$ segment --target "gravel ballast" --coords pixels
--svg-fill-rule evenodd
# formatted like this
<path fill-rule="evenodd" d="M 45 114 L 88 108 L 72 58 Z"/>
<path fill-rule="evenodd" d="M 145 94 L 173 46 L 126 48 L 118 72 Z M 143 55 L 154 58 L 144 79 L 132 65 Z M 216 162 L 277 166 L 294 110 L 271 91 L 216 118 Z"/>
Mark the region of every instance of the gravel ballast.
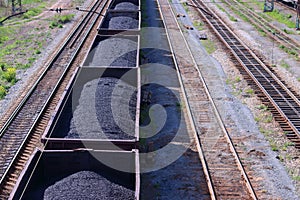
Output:
<path fill-rule="evenodd" d="M 206 30 L 209 40 L 213 41 L 218 48 L 212 55 L 208 55 L 203 47 L 199 42 L 197 30 L 186 32 L 186 37 L 193 53 L 199 55 L 195 58 L 200 70 L 203 75 L 210 92 L 215 102 L 219 112 L 229 131 L 230 136 L 234 139 L 234 143 L 243 164 L 247 172 L 252 178 L 251 182 L 254 187 L 259 199 L 299 199 L 296 194 L 295 188 L 284 167 L 278 158 L 277 151 L 272 151 L 268 142 L 261 132 L 268 130 L 268 134 L 272 135 L 273 130 L 271 131 L 265 127 L 259 127 L 255 117 L 257 113 L 250 113 L 254 110 L 250 107 L 258 107 L 262 104 L 258 100 L 254 100 L 254 95 L 250 95 L 245 92 L 249 87 L 238 71 L 230 60 L 228 53 L 223 51 L 221 47 L 223 44 L 214 41 L 217 40 Z M 190 21 L 189 17 L 182 6 L 176 0 L 172 2 L 177 12 L 186 14 L 186 18 L 180 20 L 183 24 L 192 25 L 192 21 Z M 249 26 L 243 23 L 243 26 L 236 27 L 238 30 Z M 193 13 L 193 18 L 198 19 L 197 13 Z M 273 134 L 280 135 L 278 129 Z M 258 40 L 252 38 L 251 43 Z M 238 90 L 241 94 L 234 92 Z M 224 19 L 228 17 L 224 15 Z M 268 126 L 271 127 L 271 122 Z"/>
<path fill-rule="evenodd" d="M 115 10 L 138 10 L 138 6 L 135 5 L 135 4 L 128 2 L 122 2 L 118 4 L 117 4 L 114 9 Z"/>
<path fill-rule="evenodd" d="M 79 100 L 79 104 L 75 109 L 73 117 L 70 126 L 70 130 L 65 138 L 72 138 L 113 139 L 134 139 L 135 127 L 136 97 L 135 88 L 121 80 L 111 77 L 104 77 L 97 80 L 91 81 L 85 84 Z M 131 96 L 130 100 L 125 97 Z"/>
<path fill-rule="evenodd" d="M 136 67 L 136 64 L 137 42 L 134 41 L 129 39 L 121 38 L 115 38 L 113 37 L 108 39 L 100 41 L 98 45 L 94 48 L 90 54 L 92 58 L 87 62 L 86 61 L 85 65 L 90 66 L 107 66 L 130 67 Z"/>
<path fill-rule="evenodd" d="M 49 22 L 47 18 L 54 17 L 55 14 L 53 14 L 47 10 L 40 14 L 39 20 L 32 20 L 27 23 L 22 22 L 24 26 L 24 32 L 18 34 L 19 37 L 22 38 L 35 29 L 39 29 L 50 35 L 45 38 L 47 44 L 41 48 L 43 49 L 37 59 L 30 68 L 17 70 L 17 80 L 16 84 L 9 88 L 8 93 L 4 99 L 0 100 L 0 116 L 1 118 L 8 112 L 9 108 L 15 105 L 16 103 L 15 101 L 27 90 L 28 86 L 32 85 L 40 74 L 44 69 L 47 61 L 54 53 L 55 48 L 62 44 L 65 38 L 74 27 L 74 23 L 78 21 L 82 16 L 82 12 L 65 11 L 63 14 L 74 13 L 75 15 L 71 22 L 64 24 L 62 29 L 57 29 L 48 29 L 50 30 L 39 28 L 43 26 L 49 27 Z M 92 1 L 88 0 L 78 4 L 78 6 L 87 7 Z M 73 2 L 69 0 L 64 0 L 60 5 L 70 6 L 68 4 Z M 24 62 L 26 62 L 28 58 L 24 56 Z M 32 44 L 38 41 L 32 40 Z M 14 59 L 14 56 L 11 57 Z"/>
<path fill-rule="evenodd" d="M 116 17 L 112 17 L 109 22 L 109 29 L 123 30 L 126 29 L 137 29 L 138 27 L 138 20 L 134 19 L 130 17 L 124 16 L 120 16 Z"/>
<path fill-rule="evenodd" d="M 73 200 L 77 199 L 110 200 L 108 199 L 115 200 L 125 200 L 134 199 L 134 191 L 112 182 L 100 175 L 94 172 L 90 171 L 82 171 L 71 175 L 57 182 L 53 185 L 49 187 L 45 190 L 44 196 L 44 200 L 63 199 L 73 199 Z"/>

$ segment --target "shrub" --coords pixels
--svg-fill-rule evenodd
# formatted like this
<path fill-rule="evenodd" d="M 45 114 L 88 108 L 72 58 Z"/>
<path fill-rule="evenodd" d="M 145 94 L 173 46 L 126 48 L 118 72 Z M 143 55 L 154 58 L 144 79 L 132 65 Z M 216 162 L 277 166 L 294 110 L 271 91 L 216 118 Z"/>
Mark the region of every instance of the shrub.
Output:
<path fill-rule="evenodd" d="M 23 18 L 28 19 L 34 16 L 36 16 L 42 12 L 41 8 L 32 8 L 27 11 L 27 12 L 23 14 Z"/>
<path fill-rule="evenodd" d="M 68 15 L 63 15 L 59 17 L 58 22 L 62 24 L 64 24 L 70 22 L 74 16 L 74 14 L 70 14 Z"/>
<path fill-rule="evenodd" d="M 250 95 L 254 94 L 254 90 L 252 89 L 247 89 L 245 90 L 246 94 L 248 94 Z"/>
<path fill-rule="evenodd" d="M 53 29 L 54 28 L 58 26 L 58 22 L 56 21 L 52 21 L 50 24 L 49 28 Z"/>
<path fill-rule="evenodd" d="M 6 89 L 1 85 L 0 86 L 0 99 L 3 99 L 5 97 L 6 93 Z"/>
<path fill-rule="evenodd" d="M 2 75 L 5 80 L 9 82 L 16 82 L 16 69 L 17 68 L 9 67 Z"/>

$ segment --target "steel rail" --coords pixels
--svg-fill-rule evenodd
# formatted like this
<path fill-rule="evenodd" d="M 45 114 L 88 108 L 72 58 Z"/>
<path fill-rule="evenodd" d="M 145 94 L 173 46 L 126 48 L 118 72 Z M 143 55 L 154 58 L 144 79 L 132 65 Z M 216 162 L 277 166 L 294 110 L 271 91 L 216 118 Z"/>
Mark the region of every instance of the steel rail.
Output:
<path fill-rule="evenodd" d="M 297 11 L 295 7 L 292 7 L 286 4 L 279 0 L 276 0 L 275 3 L 286 8 L 291 11 L 295 13 L 293 14 L 297 14 Z"/>
<path fill-rule="evenodd" d="M 73 28 L 72 32 L 68 35 L 66 39 L 59 48 L 59 49 L 55 55 L 50 59 L 50 62 L 43 72 L 37 80 L 33 85 L 31 89 L 29 90 L 27 94 L 19 104 L 18 106 L 11 115 L 1 128 L 0 131 L 0 139 L 13 119 L 22 108 L 25 104 L 28 99 L 36 88 L 37 86 L 44 77 L 48 71 L 55 61 L 61 54 L 67 46 L 71 39 L 72 38 L 73 38 L 76 33 L 77 35 L 77 31 L 82 25 L 82 24 L 89 16 L 87 13 L 82 20 Z M 93 5 L 91 9 L 93 9 L 94 6 Z"/>
<path fill-rule="evenodd" d="M 163 19 L 162 21 L 164 25 L 170 49 L 171 54 L 173 58 L 175 67 L 177 72 L 178 78 L 180 85 L 182 92 L 183 90 L 183 95 L 184 101 L 187 106 L 186 105 L 187 112 L 189 119 L 194 135 L 194 136 L 197 140 L 196 141 L 198 152 L 199 157 L 202 165 L 208 187 L 210 194 L 212 200 L 216 200 L 216 196 L 214 188 L 212 182 L 210 174 L 209 174 L 207 162 L 206 162 L 203 150 L 201 146 L 200 140 L 198 136 L 199 135 L 196 126 L 195 120 L 193 115 L 192 115 L 190 103 L 189 103 L 186 90 L 183 83 L 183 79 L 179 69 L 179 62 L 176 56 L 175 55 L 174 48 L 171 41 L 169 32 L 168 27 L 167 23 L 166 25 L 164 14 L 163 14 L 159 0 L 156 0 L 157 2 L 161 17 Z M 183 37 L 184 38 L 182 31 L 178 23 L 175 24 Z M 193 62 L 196 67 L 195 61 L 193 58 Z M 170 6 L 170 10 L 172 10 L 172 9 Z M 173 15 L 174 15 L 173 11 L 172 11 Z"/>
<path fill-rule="evenodd" d="M 300 139 L 300 126 L 299 122 L 300 114 L 300 104 L 299 100 L 268 68 L 229 28 L 218 16 L 213 17 L 215 18 L 208 17 L 200 11 L 199 12 L 204 19 L 209 25 L 212 29 L 231 52 L 243 68 L 252 79 L 255 84 L 265 96 L 276 110 L 285 120 L 286 124 L 290 127 L 291 131 L 288 133 L 294 132 L 298 139 L 295 139 L 296 147 L 300 147 L 299 141 Z M 198 6 L 202 6 L 207 7 L 199 1 L 192 0 Z M 285 109 L 288 107 L 290 109 Z"/>
<path fill-rule="evenodd" d="M 221 117 L 219 112 L 211 95 L 205 80 L 201 72 L 197 66 L 197 63 L 191 50 L 181 29 L 179 23 L 175 20 L 176 24 L 176 28 L 179 31 L 184 42 L 184 46 L 187 48 L 190 55 L 192 59 L 193 66 L 191 67 L 195 68 L 198 73 L 198 76 L 203 86 L 209 101 L 213 108 L 214 113 L 221 128 L 225 136 L 226 140 L 229 145 L 230 150 L 233 154 L 237 165 L 244 180 L 249 193 L 252 199 L 257 199 L 256 195 L 248 177 L 244 169 L 237 153 L 234 146 L 230 136 Z M 199 156 L 201 161 L 205 168 L 205 173 L 207 180 L 208 185 L 211 195 L 211 199 L 217 199 L 216 192 L 214 187 L 213 182 L 209 173 L 208 166 L 205 158 L 205 154 L 201 146 L 200 137 L 199 139 L 199 134 L 196 129 L 195 117 L 192 113 L 190 104 L 187 96 L 187 92 L 184 86 L 183 80 L 182 76 L 177 57 L 174 52 L 172 43 L 169 35 L 168 26 L 165 22 L 165 20 L 163 20 L 168 38 L 171 50 L 172 55 L 174 60 L 178 75 L 180 84 L 182 89 L 185 102 L 186 102 L 189 118 L 195 134 L 195 138 L 197 138 L 197 146 L 199 150 Z M 168 2 L 169 11 L 170 10 L 174 19 L 176 19 L 174 12 L 172 8 Z M 166 18 L 164 16 L 165 13 L 161 12 L 162 18 Z M 210 15 L 210 13 L 206 11 L 206 14 Z M 158 4 L 160 9 L 161 9 L 160 3 Z M 165 3 L 164 6 L 168 6 Z M 174 31 L 174 28 L 171 29 Z M 204 10 L 206 9 L 201 9 Z M 183 67 L 185 66 L 180 66 Z"/>
<path fill-rule="evenodd" d="M 25 143 L 36 123 L 43 112 L 44 109 L 50 100 L 63 79 L 70 65 L 76 56 L 80 48 L 83 44 L 84 40 L 79 42 L 78 47 L 74 52 L 74 50 L 67 65 L 64 66 L 65 68 L 62 73 L 49 95 L 45 100 L 45 104 L 41 105 L 42 107 L 39 108 L 38 113 L 35 117 L 33 123 L 29 128 L 28 132 L 23 133 L 24 137 L 22 141 L 19 145 L 17 149 L 14 149 L 14 155 L 9 162 L 9 164 L 4 171 L 0 180 L 0 185 L 2 185 L 5 178 L 16 159 L 18 155 Z M 1 136 L 1 140 L 9 126 L 16 118 L 26 104 L 29 100 L 32 94 L 33 94 L 37 87 L 45 77 L 47 73 L 55 63 L 62 54 L 68 45 L 71 39 L 76 33 L 84 23 L 83 23 L 88 17 L 92 18 L 94 14 L 87 14 L 79 24 L 75 27 L 73 32 L 68 36 L 66 41 L 65 41 L 56 55 L 52 58 L 51 62 L 30 91 L 26 97 L 18 107 L 18 108 L 13 114 L 5 125 L 6 126 L 2 129 Z M 97 9 L 101 5 L 102 1 L 98 1 L 93 4 L 92 9 Z M 91 24 L 89 31 L 85 33 L 83 37 L 86 38 L 92 26 Z M 99 18 L 99 14 L 94 20 L 92 24 Z"/>
<path fill-rule="evenodd" d="M 243 15 L 246 15 L 251 23 L 257 26 L 263 30 L 269 37 L 277 41 L 281 44 L 283 45 L 287 45 L 287 47 L 298 52 L 299 50 L 300 52 L 300 45 L 299 41 L 296 40 L 291 37 L 283 31 L 270 23 L 265 19 L 252 10 L 247 7 L 236 0 L 229 1 L 230 0 L 224 0 L 224 1 L 232 10 L 239 11 L 240 13 L 241 9 L 243 11 Z M 233 4 L 232 5 L 232 1 L 235 3 Z"/>

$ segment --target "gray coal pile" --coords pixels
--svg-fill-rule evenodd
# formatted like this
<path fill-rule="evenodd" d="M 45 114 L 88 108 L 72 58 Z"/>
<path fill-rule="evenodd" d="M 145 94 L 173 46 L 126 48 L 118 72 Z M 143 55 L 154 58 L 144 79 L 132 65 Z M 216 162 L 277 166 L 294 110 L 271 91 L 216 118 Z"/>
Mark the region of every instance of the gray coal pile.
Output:
<path fill-rule="evenodd" d="M 96 99 L 99 99 L 96 103 L 96 108 L 97 116 L 103 131 L 112 138 L 114 138 L 116 132 L 123 138 L 125 138 L 127 134 L 123 131 L 134 135 L 135 128 L 134 124 L 135 120 L 136 104 L 137 99 L 136 98 L 135 88 L 122 81 L 119 81 L 119 79 L 113 78 L 102 78 L 99 80 L 98 87 L 96 93 Z M 117 121 L 120 126 L 123 127 L 124 131 L 119 128 L 114 121 Z M 115 116 L 112 119 L 111 116 Z M 106 113 L 106 116 L 103 115 Z"/>
<path fill-rule="evenodd" d="M 117 17 L 112 17 L 109 22 L 109 27 L 108 29 L 122 30 L 129 29 L 137 29 L 138 27 L 138 20 L 135 19 L 131 17 L 123 16 L 119 16 Z"/>
<path fill-rule="evenodd" d="M 71 175 L 57 182 L 53 185 L 49 187 L 45 190 L 44 196 L 44 200 L 84 200 L 127 200 L 134 199 L 134 191 L 131 190 L 125 187 L 112 182 L 100 175 L 94 172 L 88 171 L 82 171 Z"/>
<path fill-rule="evenodd" d="M 79 105 L 75 108 L 71 122 L 70 129 L 66 138 L 104 139 L 134 139 L 135 132 L 136 96 L 135 87 L 134 87 L 119 79 L 111 77 L 105 77 L 88 82 L 84 86 L 79 101 Z"/>
<path fill-rule="evenodd" d="M 137 59 L 136 57 L 137 51 L 137 42 L 134 41 L 129 39 L 123 38 L 118 38 L 113 37 L 100 41 L 91 54 L 93 56 L 90 62 L 85 65 L 92 66 L 107 66 L 128 67 L 136 67 L 136 63 Z"/>
<path fill-rule="evenodd" d="M 131 11 L 138 10 L 138 6 L 135 5 L 135 4 L 128 2 L 122 2 L 118 4 L 117 4 L 114 9 L 115 10 L 129 10 Z"/>

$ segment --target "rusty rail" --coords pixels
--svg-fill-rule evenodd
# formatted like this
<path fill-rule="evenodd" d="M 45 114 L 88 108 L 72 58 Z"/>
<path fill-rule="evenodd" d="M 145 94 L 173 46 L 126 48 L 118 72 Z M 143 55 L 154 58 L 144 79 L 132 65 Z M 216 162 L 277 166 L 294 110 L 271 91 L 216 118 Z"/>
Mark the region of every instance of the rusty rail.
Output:
<path fill-rule="evenodd" d="M 41 76 L 23 101 L 7 122 L 1 131 L 0 144 L 1 153 L 0 168 L 1 179 L 0 182 L 0 197 L 6 199 L 9 195 L 9 193 L 13 188 L 18 176 L 12 172 L 20 172 L 29 158 L 32 151 L 39 141 L 40 135 L 31 133 L 35 130 L 43 129 L 48 124 L 44 122 L 40 123 L 43 118 L 42 114 L 51 115 L 47 112 L 46 108 L 49 102 L 54 99 L 54 95 L 60 86 L 66 84 L 64 78 L 71 73 L 69 69 L 74 61 L 88 34 L 92 29 L 93 25 L 96 23 L 100 16 L 92 12 L 87 14 L 74 30 L 68 37 L 45 71 Z M 91 8 L 91 10 L 106 12 L 105 7 L 109 1 L 97 1 Z M 75 43 L 71 39 L 81 31 L 81 36 Z M 88 22 L 90 26 L 84 26 Z M 70 48 L 71 44 L 74 48 Z M 60 99 L 56 99 L 57 102 Z M 84 29 L 81 28 L 83 25 Z"/>
<path fill-rule="evenodd" d="M 267 105 L 270 110 L 273 114 L 275 119 L 281 126 L 289 139 L 295 143 L 295 148 L 300 148 L 300 106 L 299 95 L 295 94 L 287 88 L 283 82 L 254 54 L 230 29 L 218 16 L 211 17 L 200 11 L 199 13 L 203 19 L 207 22 L 210 27 L 230 51 L 239 64 L 241 73 L 246 77 L 258 96 L 262 99 L 264 104 Z M 193 3 L 200 7 L 207 7 L 200 1 L 193 0 Z"/>

